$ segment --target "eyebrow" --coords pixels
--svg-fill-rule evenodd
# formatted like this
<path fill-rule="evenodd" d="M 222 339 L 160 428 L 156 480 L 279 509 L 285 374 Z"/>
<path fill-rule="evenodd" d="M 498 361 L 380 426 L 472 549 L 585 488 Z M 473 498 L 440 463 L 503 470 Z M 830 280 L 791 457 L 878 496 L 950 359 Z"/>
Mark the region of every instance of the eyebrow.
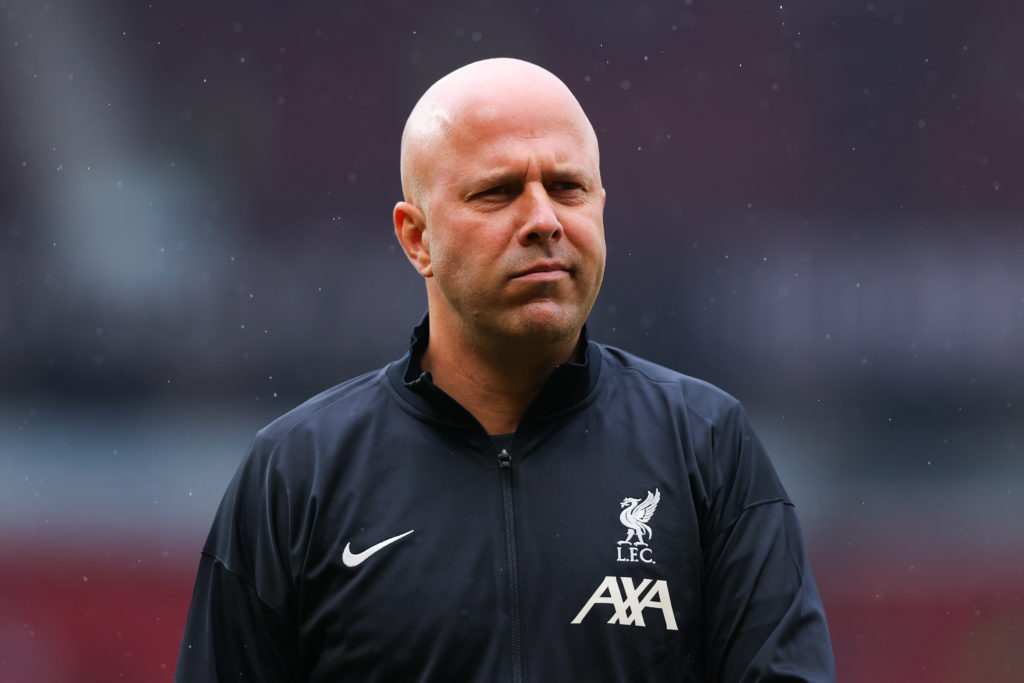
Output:
<path fill-rule="evenodd" d="M 522 182 L 524 173 L 518 170 L 508 169 L 498 169 L 498 170 L 487 173 L 470 180 L 467 184 L 470 192 L 497 186 L 518 183 Z M 592 175 L 582 167 L 578 166 L 557 167 L 553 172 L 545 175 L 545 180 L 552 179 L 562 180 L 567 179 L 585 180 L 589 186 Z"/>

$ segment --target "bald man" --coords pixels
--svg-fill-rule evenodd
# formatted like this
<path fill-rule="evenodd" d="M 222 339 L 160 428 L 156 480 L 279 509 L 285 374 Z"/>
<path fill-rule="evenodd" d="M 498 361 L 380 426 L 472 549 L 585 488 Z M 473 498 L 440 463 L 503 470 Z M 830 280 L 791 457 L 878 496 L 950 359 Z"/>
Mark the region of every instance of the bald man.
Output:
<path fill-rule="evenodd" d="M 602 213 L 606 195 L 600 181 L 597 137 L 577 101 L 561 81 L 540 67 L 514 60 L 488 60 L 457 70 L 431 87 L 412 111 L 402 139 L 402 176 L 405 199 L 394 208 L 395 231 L 410 261 L 425 278 L 431 335 L 420 366 L 433 374 L 433 382 L 472 413 L 490 434 L 513 433 L 526 409 L 556 366 L 576 357 L 581 330 L 595 300 L 603 276 L 605 253 Z"/>
<path fill-rule="evenodd" d="M 265 681 L 832 681 L 834 676 L 827 626 L 791 504 L 738 402 L 714 387 L 588 339 L 584 324 L 600 288 L 605 262 L 602 188 L 597 137 L 580 105 L 562 82 L 539 66 L 501 58 L 469 64 L 436 82 L 415 105 L 402 135 L 401 166 L 404 197 L 393 211 L 396 236 L 425 283 L 429 313 L 414 330 L 410 352 L 386 367 L 331 388 L 262 429 L 228 488 L 203 551 L 176 674 L 178 681 L 250 680 Z"/>

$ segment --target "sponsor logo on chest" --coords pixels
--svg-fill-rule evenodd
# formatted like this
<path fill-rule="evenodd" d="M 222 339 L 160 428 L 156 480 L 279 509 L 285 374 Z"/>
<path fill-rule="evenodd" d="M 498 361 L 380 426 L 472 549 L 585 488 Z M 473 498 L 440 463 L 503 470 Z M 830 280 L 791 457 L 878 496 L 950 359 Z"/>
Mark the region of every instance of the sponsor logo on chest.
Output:
<path fill-rule="evenodd" d="M 627 626 L 646 627 L 645 610 L 660 611 L 666 630 L 678 630 L 673 610 L 667 581 L 645 578 L 638 581 L 632 577 L 605 576 L 597 588 L 573 619 L 571 624 L 581 624 L 595 607 L 603 618 L 609 607 L 613 610 L 606 623 Z M 660 491 L 656 488 L 653 493 L 649 490 L 645 499 L 626 497 L 621 502 L 619 520 L 626 529 L 626 537 L 616 543 L 616 562 L 637 563 L 651 565 L 656 564 L 649 542 L 654 532 L 649 524 L 660 501 Z"/>
<path fill-rule="evenodd" d="M 609 605 L 615 610 L 606 623 L 645 627 L 644 610 L 650 608 L 661 611 L 667 630 L 678 630 L 671 603 L 667 581 L 661 580 L 642 579 L 637 585 L 631 577 L 617 577 L 607 576 L 570 623 L 579 625 L 596 605 Z"/>

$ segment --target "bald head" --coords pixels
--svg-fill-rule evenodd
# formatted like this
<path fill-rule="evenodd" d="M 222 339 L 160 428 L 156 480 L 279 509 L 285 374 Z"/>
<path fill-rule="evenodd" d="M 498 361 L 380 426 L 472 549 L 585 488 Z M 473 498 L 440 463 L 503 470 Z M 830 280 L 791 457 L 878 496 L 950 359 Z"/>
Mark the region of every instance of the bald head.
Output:
<path fill-rule="evenodd" d="M 596 166 L 598 153 L 597 139 L 594 130 L 578 102 L 566 85 L 552 73 L 532 63 L 510 58 L 496 58 L 471 63 L 446 75 L 431 86 L 413 108 L 403 131 L 401 150 L 401 172 L 403 192 L 406 201 L 425 209 L 433 162 L 440 155 L 444 154 L 449 140 L 472 123 L 520 118 L 546 111 L 564 119 L 564 124 L 574 130 L 591 150 Z"/>
<path fill-rule="evenodd" d="M 393 214 L 396 236 L 412 266 L 424 277 L 430 318 L 430 343 L 422 361 L 438 378 L 446 374 L 434 361 L 446 359 L 448 378 L 460 374 L 463 360 L 472 358 L 520 373 L 528 365 L 538 377 L 544 377 L 558 364 L 574 356 L 583 324 L 601 287 L 606 251 L 602 216 L 606 194 L 600 179 L 598 145 L 592 126 L 568 88 L 551 73 L 532 64 L 509 58 L 472 63 L 439 80 L 420 98 L 408 120 L 402 139 L 402 177 L 405 200 L 396 203 Z"/>

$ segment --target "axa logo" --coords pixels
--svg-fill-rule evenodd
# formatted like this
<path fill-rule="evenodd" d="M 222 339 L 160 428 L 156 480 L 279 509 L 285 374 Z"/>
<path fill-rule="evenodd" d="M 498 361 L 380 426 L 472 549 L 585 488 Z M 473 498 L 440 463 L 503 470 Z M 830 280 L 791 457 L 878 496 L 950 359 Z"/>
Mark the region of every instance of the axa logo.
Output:
<path fill-rule="evenodd" d="M 653 494 L 649 490 L 643 502 L 637 498 L 625 497 L 620 504 L 622 510 L 619 517 L 620 521 L 627 529 L 627 534 L 624 540 L 617 541 L 616 558 L 618 562 L 639 562 L 654 564 L 653 552 L 645 540 L 652 538 L 652 529 L 648 524 L 654 513 L 660 500 L 660 491 L 656 488 Z"/>
<path fill-rule="evenodd" d="M 610 605 L 614 611 L 606 623 L 613 624 L 646 627 L 644 613 L 646 609 L 660 610 L 667 630 L 678 630 L 666 581 L 662 580 L 643 579 L 636 585 L 631 577 L 616 577 L 606 576 L 602 582 L 572 621 L 571 624 L 580 624 L 585 619 L 592 609 L 599 605 Z M 600 612 L 605 612 L 607 608 L 598 608 Z"/>

